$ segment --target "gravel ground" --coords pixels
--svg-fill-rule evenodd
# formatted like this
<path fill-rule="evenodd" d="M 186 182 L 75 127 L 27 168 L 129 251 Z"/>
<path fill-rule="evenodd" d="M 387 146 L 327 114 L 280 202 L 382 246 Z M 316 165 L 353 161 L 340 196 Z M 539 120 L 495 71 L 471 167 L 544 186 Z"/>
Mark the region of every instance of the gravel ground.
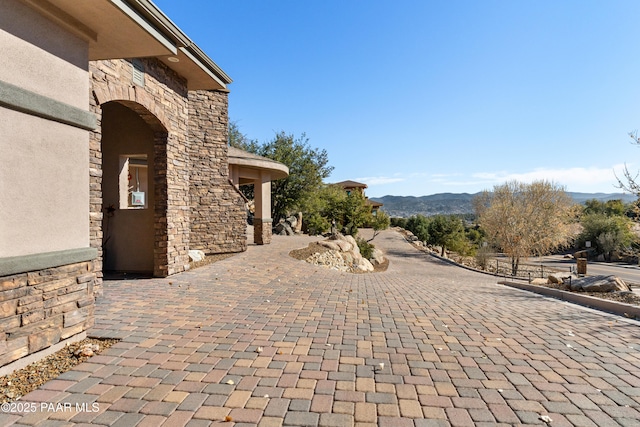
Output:
<path fill-rule="evenodd" d="M 46 382 L 57 377 L 61 374 L 68 371 L 77 365 L 91 358 L 83 355 L 75 356 L 74 352 L 89 344 L 99 348 L 93 354 L 98 354 L 105 349 L 110 347 L 119 340 L 110 339 L 106 340 L 89 338 L 72 344 L 67 346 L 55 353 L 22 369 L 17 370 L 10 374 L 0 378 L 0 403 L 12 402 L 34 390 Z"/>

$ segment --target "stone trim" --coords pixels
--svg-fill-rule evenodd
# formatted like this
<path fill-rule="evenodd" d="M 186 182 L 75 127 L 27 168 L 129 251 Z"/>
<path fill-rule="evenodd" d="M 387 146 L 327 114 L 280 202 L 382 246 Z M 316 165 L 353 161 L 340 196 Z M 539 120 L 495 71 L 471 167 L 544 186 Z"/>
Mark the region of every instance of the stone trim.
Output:
<path fill-rule="evenodd" d="M 37 352 L 86 331 L 94 325 L 95 297 L 96 276 L 92 268 L 92 261 L 82 262 L 0 277 L 0 342 L 0 367 Z"/>
<path fill-rule="evenodd" d="M 189 173 L 190 222 L 189 249 L 202 250 L 207 254 L 240 252 L 246 250 L 246 223 L 247 217 L 246 200 L 229 179 L 228 150 L 227 140 L 228 132 L 228 94 L 220 91 L 189 91 L 189 135 L 190 143 L 189 160 L 190 164 Z"/>
<path fill-rule="evenodd" d="M 97 121 L 95 115 L 89 112 L 59 101 L 22 88 L 0 80 L 0 106 L 35 116 L 65 124 L 86 130 L 94 130 L 97 126 Z"/>
<path fill-rule="evenodd" d="M 20 256 L 0 258 L 0 277 L 13 275 L 20 273 L 35 271 L 88 261 L 91 261 L 97 258 L 98 252 L 96 248 L 79 248 L 74 249 L 43 253 Z"/>
<path fill-rule="evenodd" d="M 24 369 L 31 364 L 42 360 L 69 345 L 83 340 L 88 337 L 86 332 L 82 332 L 44 349 L 31 354 L 8 364 L 0 367 L 0 377 L 8 375 L 20 369 Z"/>
<path fill-rule="evenodd" d="M 254 243 L 261 245 L 270 244 L 272 236 L 272 228 L 273 218 L 254 218 Z"/>

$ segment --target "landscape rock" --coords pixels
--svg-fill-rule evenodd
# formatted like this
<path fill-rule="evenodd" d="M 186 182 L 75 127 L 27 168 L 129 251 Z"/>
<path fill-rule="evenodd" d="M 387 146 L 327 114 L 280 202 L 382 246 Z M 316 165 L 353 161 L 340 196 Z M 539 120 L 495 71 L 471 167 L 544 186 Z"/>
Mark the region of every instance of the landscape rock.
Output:
<path fill-rule="evenodd" d="M 204 251 L 200 250 L 188 250 L 188 255 L 191 261 L 194 262 L 199 262 L 205 259 L 205 255 Z"/>
<path fill-rule="evenodd" d="M 338 251 L 331 250 L 323 253 L 315 253 L 309 257 L 306 261 L 312 264 L 325 266 L 339 271 L 349 271 L 349 268 L 346 264 L 343 258 Z"/>
<path fill-rule="evenodd" d="M 566 273 L 560 272 L 557 272 L 549 274 L 548 278 L 548 282 L 550 283 L 559 284 L 569 284 L 578 279 L 577 275 Z"/>
<path fill-rule="evenodd" d="M 340 247 L 335 241 L 329 240 L 325 240 L 317 242 L 320 245 L 328 248 L 331 250 L 336 251 L 340 251 Z"/>
<path fill-rule="evenodd" d="M 541 278 L 536 278 L 531 281 L 531 284 L 536 285 L 545 285 L 549 283 L 548 280 L 549 279 Z"/>
<path fill-rule="evenodd" d="M 303 227 L 302 218 L 302 212 L 300 212 L 296 215 L 297 221 L 296 225 L 293 227 L 295 233 L 298 234 L 302 232 L 302 225 Z"/>
<path fill-rule="evenodd" d="M 335 244 L 338 245 L 338 246 L 342 252 L 348 252 L 352 250 L 354 246 L 349 242 L 346 240 L 335 240 Z"/>
<path fill-rule="evenodd" d="M 295 234 L 289 223 L 285 221 L 281 221 L 274 227 L 273 232 L 274 234 L 281 235 L 293 235 Z"/>
<path fill-rule="evenodd" d="M 373 264 L 381 264 L 385 261 L 381 250 L 374 249 L 372 258 L 373 262 L 365 258 L 361 255 L 360 250 L 354 237 L 349 235 L 345 236 L 338 233 L 333 233 L 328 239 L 317 242 L 318 245 L 328 248 L 329 251 L 322 253 L 316 253 L 306 259 L 306 261 L 313 264 L 326 266 L 340 271 L 361 272 L 370 272 L 375 271 Z"/>
<path fill-rule="evenodd" d="M 618 292 L 623 291 L 630 292 L 631 290 L 629 286 L 621 279 L 615 276 L 612 275 L 608 276 L 594 276 L 581 278 L 572 280 L 571 287 L 571 291 L 596 292 Z"/>
<path fill-rule="evenodd" d="M 374 268 L 370 261 L 362 257 L 358 260 L 358 264 L 354 267 L 358 270 L 366 272 L 370 272 L 374 271 Z"/>
<path fill-rule="evenodd" d="M 370 260 L 373 265 L 378 265 L 383 263 L 384 262 L 384 258 L 383 253 L 381 250 L 377 249 L 373 249 L 372 254 L 372 256 Z"/>

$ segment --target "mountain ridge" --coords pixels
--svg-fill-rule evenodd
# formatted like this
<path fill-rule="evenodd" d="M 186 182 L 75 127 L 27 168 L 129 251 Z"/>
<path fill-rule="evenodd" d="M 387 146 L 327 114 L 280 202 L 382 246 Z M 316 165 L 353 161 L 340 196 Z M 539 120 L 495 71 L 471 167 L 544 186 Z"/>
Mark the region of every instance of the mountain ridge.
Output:
<path fill-rule="evenodd" d="M 382 210 L 392 217 L 408 217 L 419 214 L 427 216 L 442 214 L 474 214 L 472 199 L 480 193 L 437 193 L 432 195 L 420 196 L 398 196 L 388 195 L 381 197 L 371 197 L 369 199 L 383 204 Z M 619 199 L 626 203 L 631 202 L 636 200 L 636 196 L 630 194 L 620 193 L 594 193 L 566 192 L 577 203 L 582 204 L 588 200 L 595 199 L 601 201 L 615 200 Z"/>

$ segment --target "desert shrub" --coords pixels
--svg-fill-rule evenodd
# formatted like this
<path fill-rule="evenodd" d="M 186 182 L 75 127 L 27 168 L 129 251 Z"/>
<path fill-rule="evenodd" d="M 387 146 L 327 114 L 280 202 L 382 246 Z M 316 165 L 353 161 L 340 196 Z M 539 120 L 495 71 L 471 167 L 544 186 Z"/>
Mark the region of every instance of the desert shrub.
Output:
<path fill-rule="evenodd" d="M 321 234 L 329 230 L 330 226 L 329 220 L 321 215 L 317 212 L 314 212 L 306 219 L 304 223 L 307 229 L 307 233 L 310 235 L 316 235 Z"/>
<path fill-rule="evenodd" d="M 363 258 L 368 259 L 372 257 L 375 246 L 364 239 L 360 238 L 359 237 L 356 241 L 358 245 L 361 254 Z"/>
<path fill-rule="evenodd" d="M 392 217 L 394 218 L 390 218 L 390 223 L 391 227 L 399 227 L 405 229 L 406 229 L 407 223 L 407 219 L 398 217 Z"/>
<path fill-rule="evenodd" d="M 487 246 L 481 246 L 477 251 L 475 257 L 476 261 L 478 265 L 482 270 L 486 270 L 492 256 L 492 249 Z"/>

